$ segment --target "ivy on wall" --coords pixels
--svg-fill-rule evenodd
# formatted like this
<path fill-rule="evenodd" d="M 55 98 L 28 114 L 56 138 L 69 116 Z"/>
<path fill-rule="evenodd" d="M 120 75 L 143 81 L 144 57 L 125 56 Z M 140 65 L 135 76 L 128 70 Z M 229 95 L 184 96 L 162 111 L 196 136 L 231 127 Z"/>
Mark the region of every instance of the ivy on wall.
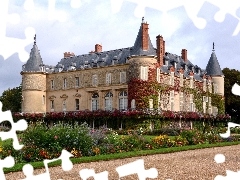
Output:
<path fill-rule="evenodd" d="M 128 108 L 131 108 L 131 103 L 132 99 L 135 99 L 136 107 L 138 109 L 144 109 L 149 108 L 149 100 L 152 99 L 153 101 L 153 108 L 156 109 L 158 108 L 158 99 L 159 93 L 164 95 L 164 93 L 169 95 L 170 91 L 173 90 L 176 92 L 182 92 L 186 95 L 188 95 L 193 94 L 194 98 L 193 97 L 193 101 L 198 112 L 203 113 L 203 96 L 210 97 L 211 97 L 211 105 L 217 107 L 218 109 L 218 114 L 224 114 L 225 112 L 225 106 L 224 99 L 225 98 L 220 95 L 212 93 L 210 93 L 209 88 L 206 88 L 206 91 L 203 91 L 203 83 L 198 81 L 194 81 L 194 88 L 190 88 L 186 82 L 186 80 L 183 87 L 180 86 L 180 82 L 178 78 L 174 78 L 174 86 L 163 83 L 158 83 L 156 80 L 156 69 L 152 68 L 150 68 L 148 76 L 152 77 L 147 80 L 143 80 L 135 78 L 129 80 L 128 85 Z M 206 104 L 206 109 L 208 109 L 209 103 Z"/>

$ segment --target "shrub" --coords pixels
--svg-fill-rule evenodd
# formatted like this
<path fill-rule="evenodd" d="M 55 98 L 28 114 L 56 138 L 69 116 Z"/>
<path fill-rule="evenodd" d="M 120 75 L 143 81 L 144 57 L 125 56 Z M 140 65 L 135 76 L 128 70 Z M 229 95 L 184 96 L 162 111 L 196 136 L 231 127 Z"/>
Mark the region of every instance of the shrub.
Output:
<path fill-rule="evenodd" d="M 167 135 L 162 135 L 158 136 L 152 139 L 152 140 L 154 147 L 158 148 L 161 147 L 171 147 L 175 146 L 175 141 L 171 140 Z"/>

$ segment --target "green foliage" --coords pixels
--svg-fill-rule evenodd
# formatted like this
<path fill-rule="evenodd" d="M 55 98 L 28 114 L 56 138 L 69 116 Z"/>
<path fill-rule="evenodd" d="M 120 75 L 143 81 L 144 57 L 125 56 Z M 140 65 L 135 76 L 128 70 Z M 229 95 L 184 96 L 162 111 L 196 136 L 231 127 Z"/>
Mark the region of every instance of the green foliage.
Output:
<path fill-rule="evenodd" d="M 4 91 L 0 97 L 0 101 L 1 101 L 3 105 L 2 109 L 3 111 L 10 110 L 13 112 L 20 112 L 21 110 L 22 93 L 22 87 L 21 85 L 20 86 L 10 89 L 9 87 L 9 89 Z"/>

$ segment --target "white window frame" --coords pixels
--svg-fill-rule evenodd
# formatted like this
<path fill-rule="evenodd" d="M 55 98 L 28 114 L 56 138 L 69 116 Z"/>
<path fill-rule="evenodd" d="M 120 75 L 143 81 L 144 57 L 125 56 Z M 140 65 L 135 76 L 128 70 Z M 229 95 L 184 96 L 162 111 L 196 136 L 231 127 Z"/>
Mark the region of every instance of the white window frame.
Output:
<path fill-rule="evenodd" d="M 121 71 L 120 74 L 120 81 L 121 85 L 122 83 L 126 83 L 126 72 L 125 71 Z"/>
<path fill-rule="evenodd" d="M 136 108 L 136 104 L 135 99 L 132 99 L 131 102 L 131 109 L 135 109 Z"/>
<path fill-rule="evenodd" d="M 93 74 L 95 75 L 92 75 L 92 86 L 98 86 L 98 78 L 97 74 Z"/>
<path fill-rule="evenodd" d="M 91 106 L 91 110 L 94 111 L 99 109 L 99 97 L 98 93 L 94 93 L 93 95 L 92 93 Z M 97 95 L 95 98 L 94 95 Z"/>
<path fill-rule="evenodd" d="M 189 99 L 190 105 L 190 110 L 189 108 L 190 112 L 195 112 L 195 105 L 193 100 L 194 96 L 193 94 L 190 94 L 190 101 Z"/>
<path fill-rule="evenodd" d="M 110 73 L 106 73 L 106 84 L 108 85 L 112 83 L 112 74 Z"/>
<path fill-rule="evenodd" d="M 113 95 L 110 91 L 106 93 L 105 98 L 105 110 L 107 111 L 111 111 L 113 108 L 112 109 L 113 101 L 112 97 L 113 99 Z"/>
<path fill-rule="evenodd" d="M 183 111 L 183 106 L 184 108 L 183 104 L 184 100 L 183 92 L 180 92 L 179 95 L 179 99 L 180 111 Z"/>
<path fill-rule="evenodd" d="M 140 79 L 146 81 L 148 80 L 148 66 L 141 66 L 140 69 Z"/>
<path fill-rule="evenodd" d="M 121 91 L 119 94 L 119 110 L 127 110 L 128 106 L 128 99 L 127 92 L 125 91 Z"/>
<path fill-rule="evenodd" d="M 153 109 L 153 99 L 149 99 L 149 109 Z"/>
<path fill-rule="evenodd" d="M 170 111 L 173 111 L 174 109 L 174 90 L 171 90 L 170 93 Z"/>

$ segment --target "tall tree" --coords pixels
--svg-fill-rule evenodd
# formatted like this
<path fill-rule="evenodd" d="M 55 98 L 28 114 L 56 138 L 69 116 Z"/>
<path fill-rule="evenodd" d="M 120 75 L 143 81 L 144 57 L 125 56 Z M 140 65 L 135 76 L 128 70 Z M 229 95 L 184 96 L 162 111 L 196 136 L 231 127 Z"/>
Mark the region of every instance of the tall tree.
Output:
<path fill-rule="evenodd" d="M 10 110 L 13 112 L 20 112 L 21 110 L 22 91 L 22 87 L 20 84 L 20 86 L 10 89 L 10 88 L 6 90 L 2 93 L 2 96 L 0 96 L 0 101 L 1 101 L 3 105 L 2 109 L 3 111 Z"/>
<path fill-rule="evenodd" d="M 234 69 L 224 68 L 223 71 L 224 77 L 225 75 L 224 81 L 225 79 L 224 85 L 225 103 L 225 112 L 230 115 L 232 116 L 232 120 L 236 122 L 240 122 L 240 118 L 239 120 L 240 114 L 240 96 L 237 96 L 232 93 L 232 87 L 236 82 L 239 86 L 240 84 L 240 71 Z"/>

